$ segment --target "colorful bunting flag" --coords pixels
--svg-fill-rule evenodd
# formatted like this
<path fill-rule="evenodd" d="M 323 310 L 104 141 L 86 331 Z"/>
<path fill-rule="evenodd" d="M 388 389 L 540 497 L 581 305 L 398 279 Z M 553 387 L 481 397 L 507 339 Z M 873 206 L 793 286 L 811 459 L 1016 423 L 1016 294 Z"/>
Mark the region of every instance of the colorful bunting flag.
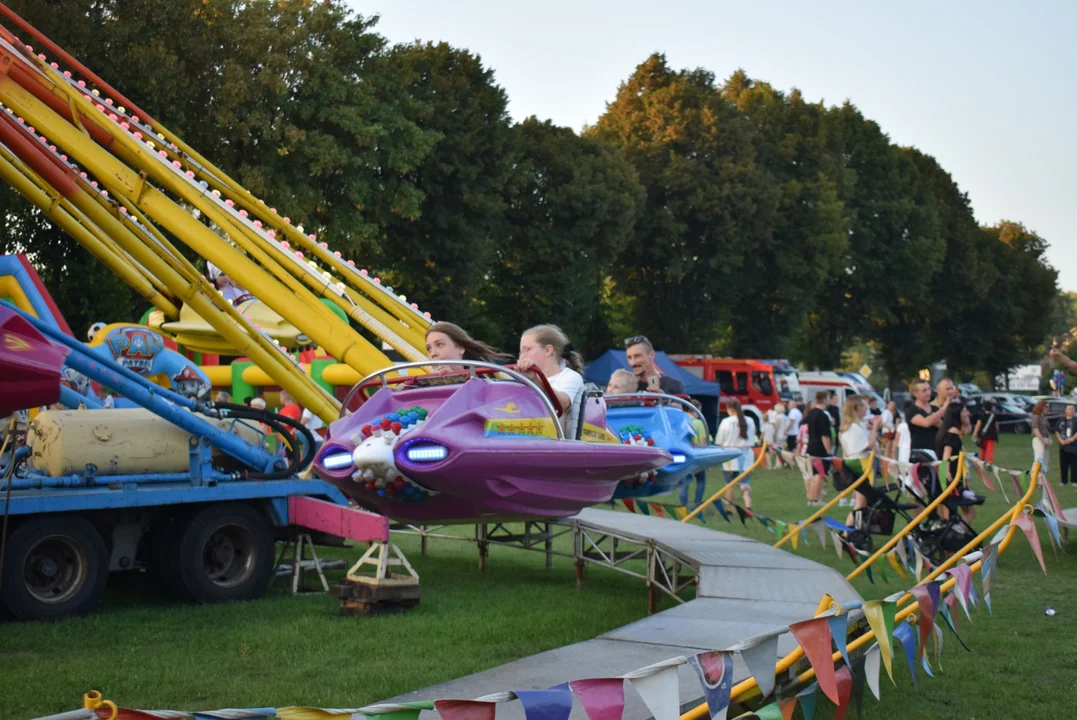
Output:
<path fill-rule="evenodd" d="M 887 553 L 887 558 L 890 565 L 898 575 L 904 582 L 908 582 L 909 579 L 899 563 L 896 547 Z M 902 545 L 899 541 L 898 546 Z"/>
<path fill-rule="evenodd" d="M 825 546 L 826 529 L 825 522 L 821 519 L 817 519 L 812 522 L 811 526 L 815 531 L 818 537 L 821 547 L 825 550 L 826 544 Z"/>
<path fill-rule="evenodd" d="M 833 642 L 841 653 L 846 664 L 851 665 L 847 652 L 848 634 L 848 616 L 847 611 L 843 610 L 833 615 L 828 618 L 828 625 Z"/>
<path fill-rule="evenodd" d="M 638 510 L 641 514 L 649 516 L 650 514 L 649 504 L 645 501 L 641 500 L 636 503 Z"/>
<path fill-rule="evenodd" d="M 882 662 L 889 676 L 893 682 L 892 660 L 893 648 L 890 640 L 891 636 L 892 620 L 888 623 L 887 618 L 888 611 L 885 607 L 886 603 L 881 600 L 875 600 L 864 603 L 863 610 L 866 619 L 878 642 Z"/>
<path fill-rule="evenodd" d="M 733 652 L 738 652 L 750 672 L 755 679 L 763 698 L 769 696 L 775 685 L 775 676 L 778 640 L 779 636 L 785 632 L 785 627 L 745 639 L 728 649 Z"/>
<path fill-rule="evenodd" d="M 850 667 L 844 664 L 835 674 L 838 695 L 837 706 L 834 715 L 834 720 L 844 720 L 852 693 L 853 680 Z"/>
<path fill-rule="evenodd" d="M 831 651 L 831 637 L 827 617 L 820 617 L 791 624 L 789 628 L 802 648 L 811 666 L 814 670 L 820 687 L 825 695 L 837 704 L 839 700 Z"/>
<path fill-rule="evenodd" d="M 1064 517 L 1064 512 L 1053 489 L 1047 477 L 1046 476 L 1042 476 L 1044 494 L 1047 496 L 1050 501 L 1050 506 L 1054 509 L 1055 518 Z"/>
<path fill-rule="evenodd" d="M 633 499 L 629 498 L 623 498 L 622 501 L 626 508 L 633 513 L 636 513 L 635 504 Z"/>
<path fill-rule="evenodd" d="M 957 565 L 946 572 L 955 579 L 955 591 L 952 595 L 956 595 L 957 599 L 965 613 L 967 618 L 971 621 L 971 617 L 968 608 L 968 602 L 970 593 L 971 581 L 971 569 L 966 565 Z"/>
<path fill-rule="evenodd" d="M 1020 481 L 1020 473 L 1013 471 L 1009 471 L 1009 475 L 1010 475 L 1013 486 L 1018 497 L 1020 497 L 1024 494 L 1024 490 Z"/>
<path fill-rule="evenodd" d="M 871 646 L 865 654 L 864 669 L 865 678 L 869 688 L 877 700 L 881 700 L 879 685 L 880 664 L 881 654 L 879 642 Z"/>
<path fill-rule="evenodd" d="M 990 598 L 990 586 L 991 576 L 996 563 L 998 548 L 998 544 L 991 544 L 984 548 L 980 571 L 985 605 L 987 606 L 989 613 L 993 613 Z"/>
<path fill-rule="evenodd" d="M 569 683 L 571 689 L 579 700 L 590 720 L 622 720 L 625 702 L 624 697 L 624 678 L 596 678 L 573 681 Z"/>
<path fill-rule="evenodd" d="M 633 687 L 651 712 L 654 720 L 679 720 L 679 688 L 677 666 L 686 662 L 685 658 L 678 657 L 626 674 L 625 678 L 629 679 Z"/>
<path fill-rule="evenodd" d="M 526 720 L 568 720 L 572 706 L 572 694 L 567 683 L 544 690 L 518 690 L 514 691 L 524 708 Z"/>
<path fill-rule="evenodd" d="M 947 625 L 951 630 L 955 637 L 965 650 L 971 652 L 967 645 L 963 641 L 958 634 L 956 624 L 947 602 L 945 602 L 940 605 L 940 613 Z"/>
<path fill-rule="evenodd" d="M 493 702 L 470 700 L 450 700 L 435 700 L 435 707 L 443 720 L 495 720 L 496 706 Z"/>
<path fill-rule="evenodd" d="M 818 682 L 813 684 L 796 695 L 803 714 L 803 720 L 813 720 L 817 699 L 817 694 L 819 687 Z"/>
<path fill-rule="evenodd" d="M 920 639 L 919 646 L 922 654 L 934 622 L 934 618 L 937 607 L 937 595 L 933 598 L 927 586 L 914 586 L 910 591 L 918 605 L 918 623 Z"/>
<path fill-rule="evenodd" d="M 1046 569 L 1042 553 L 1041 545 L 1038 536 L 1038 532 L 1035 523 L 1030 514 L 1022 512 L 1014 522 L 1025 534 L 1039 563 L 1044 574 L 1046 574 Z"/>
<path fill-rule="evenodd" d="M 746 510 L 739 505 L 734 503 L 732 503 L 735 510 L 742 524 L 746 527 L 746 520 L 749 516 Z"/>
<path fill-rule="evenodd" d="M 703 689 L 711 720 L 725 720 L 728 710 L 733 682 L 733 653 L 726 651 L 709 651 L 689 658 L 689 663 L 696 671 Z"/>
<path fill-rule="evenodd" d="M 915 672 L 914 649 L 915 642 L 914 638 L 914 634 L 911 628 L 908 624 L 903 622 L 895 630 L 893 636 L 901 643 L 908 665 L 914 686 L 918 686 Z"/>
<path fill-rule="evenodd" d="M 731 520 L 725 509 L 724 504 L 721 499 L 720 499 L 711 505 L 726 522 L 731 523 Z"/>
<path fill-rule="evenodd" d="M 422 710 L 434 710 L 435 706 L 433 702 L 427 701 L 418 701 L 412 702 L 396 703 L 400 708 L 390 712 L 384 713 L 362 713 L 368 720 L 417 720 Z M 284 720 L 283 708 L 276 713 Z"/>
<path fill-rule="evenodd" d="M 999 468 L 995 466 L 992 466 L 992 472 L 996 481 L 998 482 L 999 489 L 1003 495 L 1005 501 L 1008 505 L 1010 501 L 1006 492 L 1004 484 L 1001 479 L 1000 475 Z"/>

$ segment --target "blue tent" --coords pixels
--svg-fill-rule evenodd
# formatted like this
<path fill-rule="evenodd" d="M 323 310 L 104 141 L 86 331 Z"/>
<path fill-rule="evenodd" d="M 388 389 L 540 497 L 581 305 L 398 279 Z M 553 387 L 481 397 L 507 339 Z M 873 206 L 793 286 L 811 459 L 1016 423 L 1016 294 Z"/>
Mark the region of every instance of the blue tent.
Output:
<path fill-rule="evenodd" d="M 662 373 L 675 377 L 683 383 L 688 395 L 699 398 L 703 407 L 703 414 L 707 419 L 712 435 L 715 434 L 720 391 L 720 386 L 716 383 L 702 380 L 674 363 L 664 352 L 656 351 L 655 363 Z M 594 383 L 604 388 L 613 372 L 618 369 L 631 370 L 624 350 L 608 350 L 588 365 L 583 373 L 585 381 Z"/>
<path fill-rule="evenodd" d="M 719 397 L 719 384 L 702 380 L 674 363 L 664 352 L 656 351 L 655 363 L 662 373 L 676 378 L 684 384 L 688 395 L 704 397 Z M 631 370 L 624 350 L 608 350 L 588 365 L 583 374 L 586 381 L 605 387 L 614 371 L 618 369 Z"/>

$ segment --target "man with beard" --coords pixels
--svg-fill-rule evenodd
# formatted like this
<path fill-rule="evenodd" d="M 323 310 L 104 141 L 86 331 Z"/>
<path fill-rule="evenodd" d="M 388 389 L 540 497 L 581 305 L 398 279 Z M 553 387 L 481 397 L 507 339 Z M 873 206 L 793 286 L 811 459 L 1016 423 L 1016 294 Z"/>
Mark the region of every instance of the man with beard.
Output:
<path fill-rule="evenodd" d="M 639 335 L 625 339 L 626 359 L 638 381 L 638 392 L 650 391 L 673 395 L 685 395 L 685 389 L 683 384 L 680 380 L 664 374 L 654 365 L 655 351 L 650 341 L 645 336 Z"/>

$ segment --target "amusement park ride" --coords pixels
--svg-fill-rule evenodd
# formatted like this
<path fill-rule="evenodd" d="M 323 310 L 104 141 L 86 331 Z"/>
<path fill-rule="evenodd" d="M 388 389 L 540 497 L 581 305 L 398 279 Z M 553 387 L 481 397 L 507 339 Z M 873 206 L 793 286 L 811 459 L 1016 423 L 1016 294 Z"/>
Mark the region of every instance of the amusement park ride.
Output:
<path fill-rule="evenodd" d="M 0 26 L 0 177 L 153 305 L 143 324 L 118 324 L 96 329 L 88 346 L 75 338 L 24 256 L 0 257 L 0 416 L 61 402 L 67 409 L 36 410 L 21 432 L 13 416 L 0 456 L 0 511 L 5 549 L 0 558 L 0 602 L 19 618 L 52 618 L 86 611 L 98 603 L 109 571 L 149 568 L 172 593 L 204 603 L 255 597 L 266 590 L 274 573 L 274 541 L 313 532 L 376 544 L 382 557 L 373 576 L 362 574 L 363 560 L 347 576 L 371 587 L 410 582 L 386 571 L 393 562 L 410 567 L 388 540 L 389 519 L 442 523 L 563 517 L 614 497 L 663 493 L 684 477 L 740 453 L 705 447 L 687 416 L 695 409 L 673 397 L 619 397 L 608 409 L 601 393 L 587 394 L 575 438 L 565 438 L 553 394 L 544 378 L 474 361 L 435 369 L 423 353 L 430 316 L 320 240 L 318 232 L 295 224 L 250 192 L 2 4 L 0 16 L 15 32 Z M 323 446 L 297 421 L 272 412 L 208 400 L 208 389 L 231 382 L 243 362 L 242 377 L 282 389 L 330 426 Z M 282 340 L 322 352 L 338 380 L 363 378 L 342 403 L 327 384 L 282 347 Z M 233 304 L 170 242 L 170 236 L 219 269 L 250 294 Z M 231 366 L 195 364 L 192 351 L 242 358 Z M 385 343 L 410 363 L 394 366 L 379 345 Z M 282 438 L 288 453 L 273 452 L 270 437 Z M 102 389 L 117 409 L 103 410 Z"/>

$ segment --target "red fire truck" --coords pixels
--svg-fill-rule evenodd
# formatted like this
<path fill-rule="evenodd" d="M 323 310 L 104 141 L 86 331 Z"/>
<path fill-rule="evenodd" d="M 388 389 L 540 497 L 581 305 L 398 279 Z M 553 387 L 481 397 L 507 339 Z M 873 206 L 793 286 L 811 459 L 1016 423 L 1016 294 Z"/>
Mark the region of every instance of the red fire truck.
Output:
<path fill-rule="evenodd" d="M 725 400 L 734 396 L 741 401 L 745 414 L 754 418 L 757 429 L 762 427 L 762 415 L 777 403 L 801 397 L 797 369 L 786 359 L 740 359 L 716 357 L 708 355 L 669 355 L 674 362 L 701 379 L 718 383 L 721 389 L 720 411 L 725 412 Z"/>

